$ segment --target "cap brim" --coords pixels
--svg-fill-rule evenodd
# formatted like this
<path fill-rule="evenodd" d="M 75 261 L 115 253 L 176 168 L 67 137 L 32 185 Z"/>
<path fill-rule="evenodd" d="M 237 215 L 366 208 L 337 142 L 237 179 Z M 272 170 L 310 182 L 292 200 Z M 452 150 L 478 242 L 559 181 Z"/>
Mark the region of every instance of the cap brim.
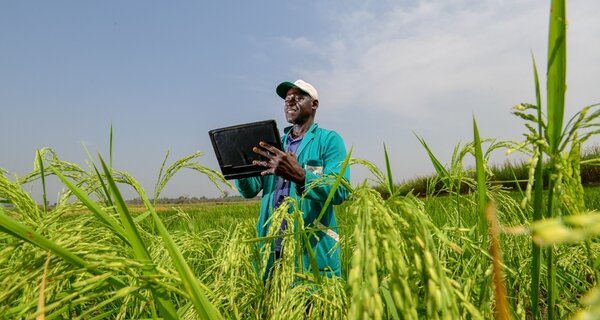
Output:
<path fill-rule="evenodd" d="M 292 88 L 296 87 L 293 83 L 289 82 L 282 82 L 282 83 L 278 85 L 276 89 L 276 93 L 283 99 L 285 99 L 288 91 Z"/>

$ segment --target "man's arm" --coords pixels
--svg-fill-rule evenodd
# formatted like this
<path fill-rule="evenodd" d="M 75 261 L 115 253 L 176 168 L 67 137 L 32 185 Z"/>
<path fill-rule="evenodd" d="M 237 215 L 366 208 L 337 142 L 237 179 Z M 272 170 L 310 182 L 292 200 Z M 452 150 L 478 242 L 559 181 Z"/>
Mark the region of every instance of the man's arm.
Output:
<path fill-rule="evenodd" d="M 262 177 L 249 177 L 251 178 L 246 178 L 235 180 L 235 185 L 237 189 L 240 193 L 242 197 L 247 198 L 252 198 L 256 196 L 262 189 Z"/>

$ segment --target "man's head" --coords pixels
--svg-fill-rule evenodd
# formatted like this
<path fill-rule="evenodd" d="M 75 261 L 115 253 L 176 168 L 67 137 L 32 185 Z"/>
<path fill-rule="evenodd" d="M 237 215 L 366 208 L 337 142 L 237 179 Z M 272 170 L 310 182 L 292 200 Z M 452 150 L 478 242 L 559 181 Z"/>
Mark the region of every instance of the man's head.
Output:
<path fill-rule="evenodd" d="M 304 126 L 305 125 L 311 125 L 314 120 L 315 114 L 319 104 L 317 90 L 310 84 L 302 80 L 298 80 L 293 83 L 289 82 L 284 82 L 278 85 L 276 89 L 277 94 L 284 99 L 284 110 L 287 121 L 292 124 Z"/>

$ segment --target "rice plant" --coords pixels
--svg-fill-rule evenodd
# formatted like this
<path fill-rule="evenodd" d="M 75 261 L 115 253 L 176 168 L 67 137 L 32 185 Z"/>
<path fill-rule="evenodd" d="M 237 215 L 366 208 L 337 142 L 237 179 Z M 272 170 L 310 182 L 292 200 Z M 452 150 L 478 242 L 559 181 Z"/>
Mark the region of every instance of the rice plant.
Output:
<path fill-rule="evenodd" d="M 532 153 L 530 183 L 527 194 L 529 195 L 533 185 L 535 189 L 533 221 L 538 221 L 543 217 L 547 219 L 568 214 L 577 214 L 587 211 L 583 199 L 583 189 L 580 178 L 580 165 L 581 145 L 594 134 L 598 133 L 596 120 L 600 114 L 600 111 L 593 111 L 594 105 L 587 106 L 580 111 L 563 127 L 564 110 L 566 86 L 566 29 L 567 25 L 565 1 L 556 0 L 551 2 L 550 19 L 550 28 L 548 44 L 547 93 L 547 114 L 543 113 L 537 69 L 534 61 L 534 74 L 536 98 L 536 105 L 522 104 L 516 107 L 515 114 L 525 120 L 528 129 L 527 140 L 521 147 L 529 145 Z M 548 319 L 558 318 L 556 303 L 558 296 L 555 250 L 554 246 L 548 246 L 545 253 L 547 276 L 545 285 L 547 292 Z M 532 288 L 531 293 L 532 313 L 535 318 L 539 317 L 538 304 L 541 285 L 540 281 L 542 253 L 538 244 L 533 242 Z M 542 202 L 543 170 L 549 171 L 547 202 L 545 208 Z M 544 165 L 544 156 L 549 158 L 548 166 Z M 586 245 L 589 252 L 591 244 L 587 241 Z M 593 266 L 592 256 L 589 265 Z"/>
<path fill-rule="evenodd" d="M 3 304 L 2 315 L 9 317 L 42 316 L 49 317 L 88 317 L 92 315 L 103 314 L 120 317 L 159 316 L 173 319 L 179 316 L 172 299 L 172 295 L 185 295 L 194 303 L 196 313 L 204 318 L 220 318 L 219 314 L 206 298 L 204 291 L 151 206 L 143 190 L 135 180 L 126 173 L 114 171 L 100 158 L 104 174 L 100 174 L 93 162 L 89 173 L 75 165 L 62 161 L 49 148 L 37 152 L 35 171 L 16 182 L 12 182 L 3 175 L 0 179 L 0 193 L 15 206 L 8 214 L 0 210 L 1 230 L 19 240 L 11 251 L 10 245 L 3 252 L 7 258 L 27 243 L 39 248 L 43 256 L 47 256 L 42 281 L 43 285 L 36 311 L 35 295 L 28 295 L 40 290 L 21 291 L 23 287 L 15 286 L 19 291 L 9 290 L 2 301 L 11 302 Z M 20 186 L 40 176 L 45 194 L 45 176 L 54 173 L 70 189 L 63 196 L 54 210 L 49 211 L 45 204 L 42 211 Z M 176 270 L 181 278 L 177 281 L 184 289 L 177 289 L 170 277 L 164 277 L 162 271 L 149 254 L 147 241 L 148 231 L 139 228 L 137 220 L 144 219 L 150 215 Z M 113 175 L 119 175 L 119 181 L 131 185 L 145 201 L 148 212 L 134 218 L 125 204 Z M 167 170 L 167 178 L 159 178 L 157 195 L 173 173 L 184 167 L 195 169 L 227 184 L 216 171 L 199 166 L 190 161 L 200 155 L 196 153 L 177 162 Z M 76 219 L 81 225 L 74 227 L 72 232 L 61 232 L 64 222 L 63 215 L 69 210 L 84 206 L 91 212 L 95 220 L 86 222 Z M 47 267 L 57 258 L 59 267 L 74 275 L 57 284 L 59 288 L 66 286 L 66 290 L 58 290 L 46 280 L 55 269 Z M 105 232 L 101 241 L 90 239 L 81 234 L 88 224 L 100 224 Z M 103 250 L 95 249 L 89 242 L 102 244 L 107 238 L 116 242 L 103 249 L 118 254 L 102 256 Z M 114 307 L 118 302 L 139 300 L 144 308 L 125 309 Z M 83 283 L 91 285 L 79 286 L 83 291 L 73 290 L 72 294 L 64 295 L 74 283 Z M 81 201 L 74 205 L 67 201 L 73 194 Z M 95 262 L 90 256 L 105 258 L 110 263 Z M 50 155 L 49 166 L 44 166 L 43 155 Z M 62 243 L 61 239 L 68 235 L 73 242 Z M 122 261 L 112 268 L 110 260 Z M 91 236 L 100 234 L 89 228 L 88 232 Z M 91 198 L 90 194 L 96 196 L 99 202 Z M 10 280 L 2 284 L 10 287 Z M 11 294 L 18 294 L 16 300 Z M 47 299 L 53 303 L 43 303 Z M 22 281 L 18 276 L 12 278 Z M 39 278 L 39 274 L 31 274 Z M 64 279 L 58 275 L 56 279 Z"/>

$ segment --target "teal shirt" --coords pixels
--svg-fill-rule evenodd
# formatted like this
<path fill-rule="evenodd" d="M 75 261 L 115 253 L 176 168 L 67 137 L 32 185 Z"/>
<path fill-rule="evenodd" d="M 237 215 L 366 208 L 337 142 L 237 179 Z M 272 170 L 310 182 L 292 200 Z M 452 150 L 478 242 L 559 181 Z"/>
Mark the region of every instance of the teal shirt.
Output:
<path fill-rule="evenodd" d="M 306 133 L 297 152 L 297 161 L 306 170 L 305 181 L 306 191 L 299 190 L 294 182 L 291 182 L 290 196 L 295 198 L 303 214 L 304 224 L 312 226 L 320 213 L 333 185 L 320 183 L 311 188 L 307 188 L 324 175 L 336 175 L 340 173 L 342 165 L 347 155 L 343 139 L 334 131 L 319 128 L 315 122 Z M 339 205 L 348 198 L 349 194 L 348 190 L 340 184 L 336 190 L 331 202 L 320 222 L 319 228 L 327 227 L 331 229 L 317 232 L 318 238 L 311 238 L 311 245 L 316 255 L 317 263 L 322 274 L 341 276 L 340 253 L 340 248 L 336 245 L 339 240 L 337 224 L 333 205 Z M 242 197 L 249 198 L 256 197 L 262 190 L 263 194 L 257 226 L 258 237 L 265 236 L 269 227 L 268 221 L 273 210 L 272 205 L 278 177 L 271 175 L 236 180 L 235 184 Z M 284 150 L 287 145 L 287 137 L 292 127 L 286 127 L 282 139 Z M 310 266 L 308 255 L 305 251 L 304 256 L 304 269 Z M 350 172 L 348 166 L 342 176 L 350 182 Z"/>

